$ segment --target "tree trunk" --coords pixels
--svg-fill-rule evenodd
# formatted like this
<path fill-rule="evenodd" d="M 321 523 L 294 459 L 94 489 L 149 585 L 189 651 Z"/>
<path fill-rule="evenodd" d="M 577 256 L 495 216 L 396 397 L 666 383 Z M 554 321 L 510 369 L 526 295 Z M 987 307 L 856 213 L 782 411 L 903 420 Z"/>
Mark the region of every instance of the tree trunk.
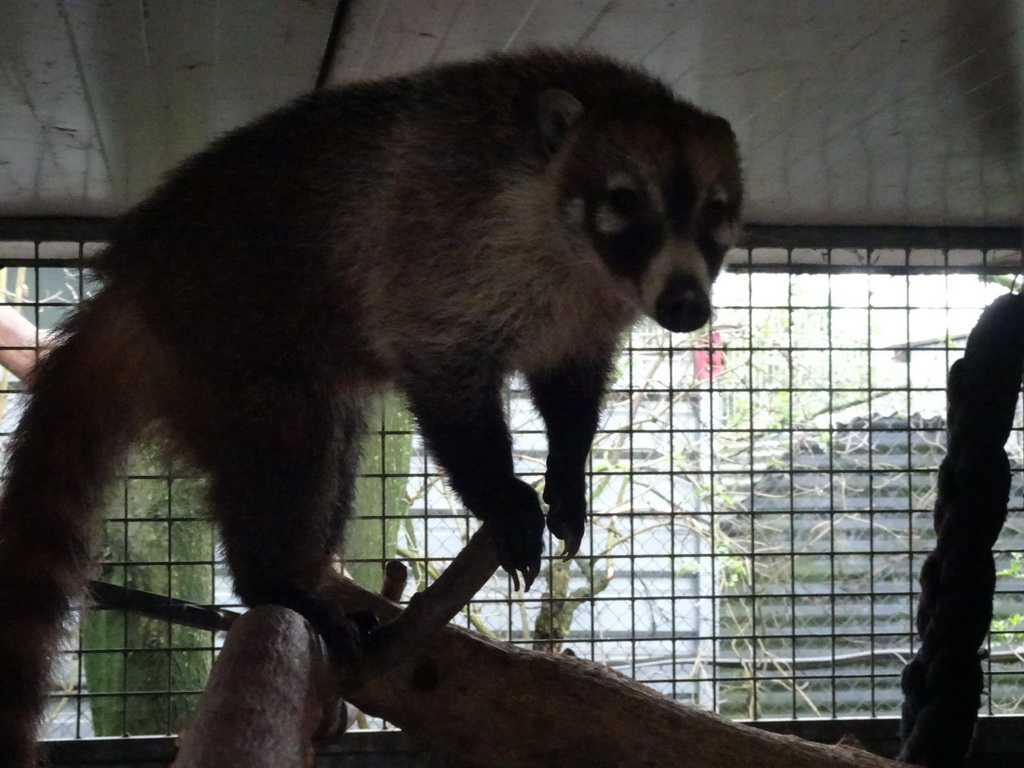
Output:
<path fill-rule="evenodd" d="M 345 562 L 346 570 L 358 584 L 375 592 L 380 590 L 382 582 L 382 564 L 395 558 L 399 528 L 408 511 L 409 505 L 407 488 L 412 446 L 411 420 L 405 405 L 398 396 L 391 394 L 383 398 L 376 417 L 371 419 L 368 433 L 363 442 L 360 470 L 363 476 L 357 479 L 352 519 L 346 529 Z"/>
<path fill-rule="evenodd" d="M 95 735 L 102 736 L 134 735 L 173 732 L 195 706 L 209 674 L 213 657 L 211 633 L 124 611 L 93 609 L 84 613 L 82 627 L 83 661 Z M 125 481 L 124 492 L 111 501 L 101 540 L 105 564 L 101 576 L 102 581 L 203 604 L 213 603 L 212 528 L 199 514 L 203 501 L 202 482 L 194 479 L 164 479 L 167 470 L 156 449 L 151 446 L 131 454 L 129 476 L 149 476 Z M 169 561 L 169 565 L 138 564 Z"/>

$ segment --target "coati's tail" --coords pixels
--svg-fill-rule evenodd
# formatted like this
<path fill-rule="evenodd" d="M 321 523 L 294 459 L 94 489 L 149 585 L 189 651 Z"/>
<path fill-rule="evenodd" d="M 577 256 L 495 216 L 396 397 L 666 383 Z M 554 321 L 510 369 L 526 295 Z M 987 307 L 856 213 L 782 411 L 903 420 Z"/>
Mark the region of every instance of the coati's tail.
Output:
<path fill-rule="evenodd" d="M 50 685 L 51 672 L 69 610 L 83 592 L 94 560 L 93 533 L 106 489 L 120 463 L 138 417 L 137 392 L 129 382 L 134 367 L 140 364 L 139 326 L 125 310 L 112 305 L 110 295 L 100 294 L 85 304 L 64 326 L 60 341 L 36 368 L 31 398 L 14 437 L 7 467 L 8 476 L 0 503 L 0 768 L 24 768 L 37 765 L 36 734 Z"/>

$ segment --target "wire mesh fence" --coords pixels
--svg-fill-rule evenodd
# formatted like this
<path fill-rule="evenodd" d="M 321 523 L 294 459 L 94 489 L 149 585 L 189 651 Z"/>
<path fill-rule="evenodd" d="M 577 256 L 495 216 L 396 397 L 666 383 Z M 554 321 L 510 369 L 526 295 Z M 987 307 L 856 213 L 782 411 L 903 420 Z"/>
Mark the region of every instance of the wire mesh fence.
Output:
<path fill-rule="evenodd" d="M 913 621 L 919 568 L 934 539 L 930 516 L 935 475 L 945 450 L 944 377 L 984 305 L 1011 287 L 1021 259 L 1020 250 L 791 248 L 738 250 L 716 287 L 714 322 L 697 335 L 673 336 L 644 321 L 625 340 L 589 465 L 592 518 L 580 555 L 568 564 L 550 556 L 532 590 L 516 594 L 504 573 L 497 575 L 458 620 L 476 631 L 530 648 L 572 652 L 608 664 L 670 696 L 736 718 L 878 717 L 899 714 L 899 672 L 914 650 Z M 110 609 L 78 613 L 46 731 L 52 738 L 172 732 L 194 704 L 221 640 L 216 633 Z M 430 582 L 460 549 L 477 524 L 462 507 L 425 451 L 399 399 L 381 402 L 368 435 L 345 567 L 364 586 L 378 588 L 382 561 L 398 557 L 411 565 L 410 592 Z M 154 442 L 133 452 L 97 542 L 100 580 L 197 603 L 238 607 L 202 513 L 202 481 L 166 462 Z M 1024 445 L 1019 417 L 1007 448 L 1014 470 L 1011 514 L 997 550 L 998 585 L 987 659 L 987 714 L 1018 713 L 1024 693 L 1024 537 L 1020 518 Z M 89 242 L 0 242 L 4 311 L 21 314 L 43 331 L 17 346 L 32 347 L 90 288 L 86 259 L 98 246 Z M 507 402 L 518 475 L 541 488 L 546 450 L 543 424 L 533 411 L 523 381 L 511 380 Z M 9 435 L 23 398 L 21 382 L 4 372 L 1 429 Z M 363 717 L 367 729 L 386 725 Z"/>

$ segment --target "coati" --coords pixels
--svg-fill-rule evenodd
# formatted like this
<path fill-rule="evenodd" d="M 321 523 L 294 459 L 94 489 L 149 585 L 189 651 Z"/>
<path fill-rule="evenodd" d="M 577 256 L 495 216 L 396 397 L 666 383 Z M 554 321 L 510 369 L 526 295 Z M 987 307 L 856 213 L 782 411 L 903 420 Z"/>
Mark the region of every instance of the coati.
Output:
<path fill-rule="evenodd" d="M 143 429 L 153 429 L 208 477 L 209 500 L 238 596 L 247 604 L 278 603 L 303 613 L 338 648 L 357 641 L 350 622 L 322 596 L 343 537 L 366 402 L 386 386 L 403 393 L 432 454 L 467 507 L 491 528 L 503 568 L 530 584 L 539 572 L 545 523 L 571 557 L 581 544 L 586 513 L 584 469 L 620 334 L 644 314 L 675 333 L 696 330 L 710 318 L 710 287 L 734 236 L 742 196 L 737 144 L 728 123 L 679 99 L 655 77 L 595 54 L 537 50 L 432 68 L 410 75 L 318 91 L 220 139 L 175 170 L 151 196 L 120 219 L 109 245 L 94 264 L 103 286 L 60 327 L 59 340 L 39 367 L 12 449 L 0 509 L 0 766 L 30 766 L 35 758 L 34 737 L 62 624 L 91 572 L 96 512 L 127 448 Z M 533 488 L 515 477 L 500 392 L 511 372 L 522 373 L 546 426 L 549 448 L 542 507 Z"/>

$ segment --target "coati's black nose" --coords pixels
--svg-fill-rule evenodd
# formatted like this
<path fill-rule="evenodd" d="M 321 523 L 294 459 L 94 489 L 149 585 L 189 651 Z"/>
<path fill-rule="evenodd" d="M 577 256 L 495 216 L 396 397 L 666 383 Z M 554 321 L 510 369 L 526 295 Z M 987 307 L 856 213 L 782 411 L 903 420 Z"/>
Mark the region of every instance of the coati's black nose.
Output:
<path fill-rule="evenodd" d="M 694 277 L 686 274 L 677 274 L 670 276 L 656 302 L 654 318 L 660 325 L 673 332 L 687 332 L 697 330 L 709 320 L 711 313 L 710 299 L 706 291 Z"/>

